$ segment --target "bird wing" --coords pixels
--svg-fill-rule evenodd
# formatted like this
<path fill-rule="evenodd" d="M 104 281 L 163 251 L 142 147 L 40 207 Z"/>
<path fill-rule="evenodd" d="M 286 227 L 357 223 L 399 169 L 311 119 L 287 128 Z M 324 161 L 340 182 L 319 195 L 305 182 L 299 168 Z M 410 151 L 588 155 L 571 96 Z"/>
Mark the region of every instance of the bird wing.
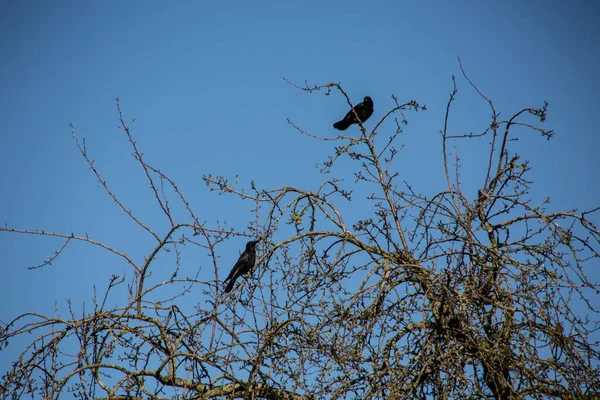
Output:
<path fill-rule="evenodd" d="M 344 120 L 349 121 L 349 122 L 354 121 L 354 110 L 357 108 L 352 108 L 346 115 L 344 118 Z"/>
<path fill-rule="evenodd" d="M 247 258 L 248 257 L 246 252 L 245 252 L 243 253 L 242 253 L 237 261 L 231 270 L 224 282 L 229 280 L 233 278 L 237 273 L 240 268 L 244 263 Z"/>

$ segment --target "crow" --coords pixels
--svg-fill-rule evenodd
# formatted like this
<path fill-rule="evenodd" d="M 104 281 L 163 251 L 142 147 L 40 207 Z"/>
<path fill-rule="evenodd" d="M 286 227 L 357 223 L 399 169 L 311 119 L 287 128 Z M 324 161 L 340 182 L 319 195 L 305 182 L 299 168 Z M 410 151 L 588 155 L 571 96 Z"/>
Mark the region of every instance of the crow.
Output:
<path fill-rule="evenodd" d="M 229 293 L 232 289 L 234 285 L 237 278 L 247 273 L 253 268 L 255 264 L 256 254 L 256 246 L 259 241 L 255 240 L 253 241 L 249 241 L 246 245 L 245 251 L 242 253 L 226 279 L 225 279 L 223 283 L 229 281 L 225 289 L 225 293 Z"/>
<path fill-rule="evenodd" d="M 333 125 L 335 129 L 342 130 L 346 130 L 351 124 L 358 123 L 356 116 L 359 118 L 361 123 L 363 123 L 372 115 L 373 111 L 373 101 L 369 96 L 365 96 L 363 102 L 357 105 L 347 113 L 343 119 L 337 122 Z"/>

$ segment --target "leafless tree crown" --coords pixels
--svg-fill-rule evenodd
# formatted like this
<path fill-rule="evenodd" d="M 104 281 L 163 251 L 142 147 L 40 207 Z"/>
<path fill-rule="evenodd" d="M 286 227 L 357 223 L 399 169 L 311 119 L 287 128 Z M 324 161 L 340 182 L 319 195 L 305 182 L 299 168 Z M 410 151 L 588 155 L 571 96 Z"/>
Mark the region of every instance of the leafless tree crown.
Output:
<path fill-rule="evenodd" d="M 392 95 L 395 105 L 368 129 L 362 124 L 335 138 L 316 135 L 289 121 L 295 130 L 325 146 L 334 143 L 330 157 L 319 165 L 324 180 L 313 191 L 287 186 L 270 190 L 207 174 L 202 178 L 210 191 L 236 198 L 255 209 L 244 229 L 229 229 L 194 210 L 171 178 L 147 163 L 117 102 L 121 127 L 148 182 L 158 212 L 169 222 L 167 230 L 145 223 L 107 184 L 82 141 L 71 128 L 77 148 L 111 201 L 154 242 L 141 262 L 119 247 L 110 246 L 87 235 L 2 227 L 1 232 L 60 238 L 64 242 L 40 268 L 50 263 L 69 245 L 76 242 L 103 248 L 125 267 L 109 280 L 106 291 L 89 297 L 94 307 L 82 313 L 73 307 L 50 316 L 27 312 L 1 324 L 0 341 L 2 348 L 28 340 L 9 370 L 2 373 L 2 398 L 74 396 L 87 399 L 185 398 L 342 399 L 594 399 L 600 396 L 598 328 L 598 284 L 590 281 L 585 269 L 598 264 L 600 232 L 591 220 L 599 210 L 548 212 L 549 200 L 534 205 L 530 197 L 529 163 L 511 150 L 511 141 L 532 132 L 550 139 L 554 133 L 539 126 L 546 120 L 547 106 L 523 109 L 504 120 L 489 99 L 463 74 L 465 82 L 489 107 L 489 123 L 482 131 L 454 133 L 449 119 L 458 94 L 455 79 L 439 134 L 424 131 L 435 145 L 422 150 L 429 158 L 442 157 L 445 186 L 430 196 L 419 193 L 420 183 L 409 183 L 411 174 L 397 169 L 409 113 L 427 110 L 416 101 L 402 102 Z M 261 239 L 255 270 L 228 296 L 223 294 L 223 265 L 218 265 L 222 243 L 236 236 Z M 461 182 L 460 145 L 474 141 L 487 144 L 487 155 L 477 182 Z M 182 248 L 188 246 L 203 249 L 202 274 L 187 277 L 183 271 Z M 317 86 L 293 85 L 303 93 L 341 94 L 352 107 L 350 99 L 339 83 Z M 126 292 L 128 300 L 114 306 L 113 295 Z M 160 273 L 155 260 L 161 255 Z"/>

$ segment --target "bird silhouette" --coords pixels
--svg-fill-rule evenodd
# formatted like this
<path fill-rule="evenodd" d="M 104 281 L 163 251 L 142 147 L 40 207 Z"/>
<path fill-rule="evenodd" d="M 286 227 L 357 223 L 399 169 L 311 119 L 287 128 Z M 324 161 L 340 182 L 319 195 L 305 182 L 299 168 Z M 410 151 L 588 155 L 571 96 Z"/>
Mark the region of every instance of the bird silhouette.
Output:
<path fill-rule="evenodd" d="M 259 241 L 255 240 L 253 241 L 249 241 L 246 245 L 245 251 L 241 254 L 238 260 L 223 283 L 228 282 L 225 289 L 225 293 L 229 293 L 233 288 L 234 285 L 237 278 L 247 273 L 253 268 L 255 264 L 256 254 L 256 246 Z"/>
<path fill-rule="evenodd" d="M 365 96 L 363 102 L 358 104 L 354 107 L 347 113 L 343 119 L 337 122 L 333 125 L 335 129 L 341 130 L 345 130 L 351 125 L 359 122 L 356 117 L 357 115 L 361 123 L 364 123 L 372 114 L 374 109 L 372 100 L 369 96 Z"/>

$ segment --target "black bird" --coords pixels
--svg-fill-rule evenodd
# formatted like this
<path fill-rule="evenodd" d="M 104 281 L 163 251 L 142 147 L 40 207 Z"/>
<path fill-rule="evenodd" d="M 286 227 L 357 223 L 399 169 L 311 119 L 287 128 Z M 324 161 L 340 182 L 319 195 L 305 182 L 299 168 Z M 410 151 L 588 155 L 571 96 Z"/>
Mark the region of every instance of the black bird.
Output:
<path fill-rule="evenodd" d="M 232 289 L 234 285 L 237 278 L 247 273 L 253 268 L 255 264 L 256 254 L 256 246 L 259 241 L 255 240 L 256 241 L 249 241 L 246 245 L 245 251 L 241 254 L 238 260 L 232 269 L 228 276 L 224 281 L 224 283 L 229 281 L 225 289 L 225 293 L 229 293 Z"/>
<path fill-rule="evenodd" d="M 364 123 L 372 114 L 374 109 L 372 100 L 369 96 L 365 96 L 363 102 L 358 104 L 354 108 L 350 110 L 342 120 L 337 122 L 333 125 L 335 129 L 341 130 L 345 130 L 351 125 L 358 122 L 355 116 L 357 115 L 361 123 Z M 357 111 L 355 115 L 354 111 Z"/>

